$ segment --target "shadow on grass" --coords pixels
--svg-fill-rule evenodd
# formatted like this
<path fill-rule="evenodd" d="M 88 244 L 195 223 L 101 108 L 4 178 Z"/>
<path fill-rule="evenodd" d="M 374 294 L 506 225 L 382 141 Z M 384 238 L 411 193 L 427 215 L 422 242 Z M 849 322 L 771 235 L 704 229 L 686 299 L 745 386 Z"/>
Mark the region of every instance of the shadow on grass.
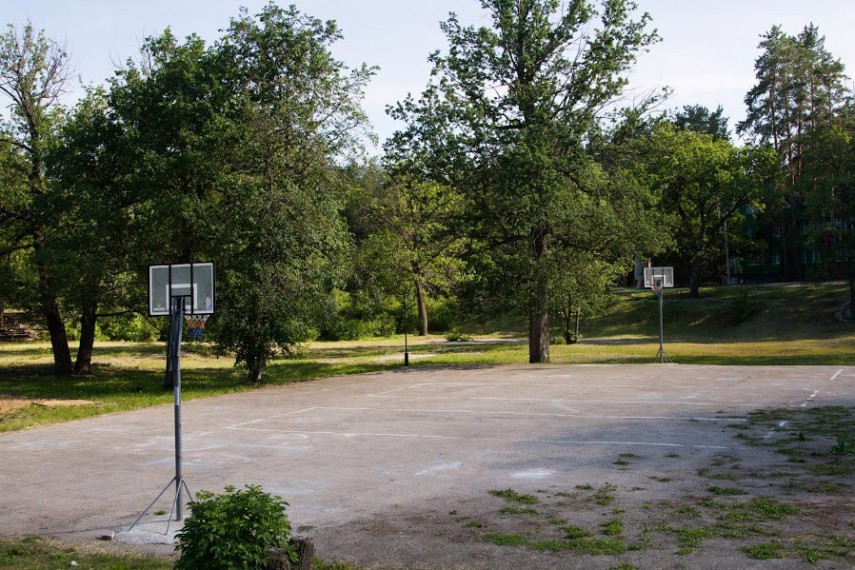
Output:
<path fill-rule="evenodd" d="M 111 413 L 133 410 L 172 403 L 174 390 L 164 388 L 165 371 L 137 370 L 106 364 L 95 365 L 94 375 L 83 377 L 55 377 L 50 365 L 30 365 L 4 368 L 0 383 L 0 395 L 32 400 L 81 400 L 93 402 L 88 405 L 65 405 L 49 406 L 35 403 L 4 413 L 0 413 L 0 432 L 13 431 L 39 425 L 46 425 Z M 397 367 L 397 365 L 331 363 L 290 361 L 274 361 L 268 368 L 263 386 L 282 385 L 327 377 L 379 371 Z M 247 383 L 243 369 L 200 367 L 182 368 L 182 393 L 185 400 L 236 393 L 256 389 L 257 386 Z"/>

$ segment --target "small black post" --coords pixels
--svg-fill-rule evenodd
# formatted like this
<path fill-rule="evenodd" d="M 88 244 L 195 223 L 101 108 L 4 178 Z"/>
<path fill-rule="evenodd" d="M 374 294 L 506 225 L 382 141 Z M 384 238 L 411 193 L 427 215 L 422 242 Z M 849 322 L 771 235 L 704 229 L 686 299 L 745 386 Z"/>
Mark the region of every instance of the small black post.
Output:
<path fill-rule="evenodd" d="M 405 342 L 404 363 L 405 366 L 409 366 L 408 339 L 408 319 L 407 304 L 406 299 L 407 297 L 405 292 L 403 299 L 404 319 L 404 338 Z"/>

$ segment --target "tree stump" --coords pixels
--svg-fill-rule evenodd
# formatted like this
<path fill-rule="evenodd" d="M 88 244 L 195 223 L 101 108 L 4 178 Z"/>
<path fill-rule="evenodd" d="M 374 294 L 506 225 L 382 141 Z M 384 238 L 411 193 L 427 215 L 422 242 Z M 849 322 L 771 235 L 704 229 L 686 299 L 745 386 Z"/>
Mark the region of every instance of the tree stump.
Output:
<path fill-rule="evenodd" d="M 288 554 L 285 550 L 277 548 L 270 550 L 267 570 L 311 570 L 314 559 L 314 544 L 308 539 L 293 538 L 289 540 L 290 546 L 296 551 L 299 561 L 295 564 L 291 564 Z"/>

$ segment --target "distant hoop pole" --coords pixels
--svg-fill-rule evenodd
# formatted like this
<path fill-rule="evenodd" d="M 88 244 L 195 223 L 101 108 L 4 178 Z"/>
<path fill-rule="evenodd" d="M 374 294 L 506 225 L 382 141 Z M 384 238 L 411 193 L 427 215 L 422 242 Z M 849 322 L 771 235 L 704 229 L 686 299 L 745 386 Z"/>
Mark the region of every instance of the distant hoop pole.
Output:
<path fill-rule="evenodd" d="M 654 285 L 653 289 L 654 293 L 658 298 L 659 320 L 659 352 L 658 354 L 660 363 L 665 363 L 664 334 L 664 324 L 663 313 L 664 295 L 661 282 L 657 281 Z"/>

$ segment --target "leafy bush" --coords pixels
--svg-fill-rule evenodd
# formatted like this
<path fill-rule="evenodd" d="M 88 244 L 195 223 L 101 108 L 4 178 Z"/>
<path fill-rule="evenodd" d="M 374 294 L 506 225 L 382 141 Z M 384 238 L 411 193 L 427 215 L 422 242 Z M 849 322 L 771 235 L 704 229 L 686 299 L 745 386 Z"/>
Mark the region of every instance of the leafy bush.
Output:
<path fill-rule="evenodd" d="M 150 342 L 157 339 L 159 331 L 152 324 L 141 315 L 135 314 L 133 315 L 126 315 L 108 318 L 99 321 L 102 333 L 107 339 L 117 341 Z"/>
<path fill-rule="evenodd" d="M 175 548 L 181 553 L 174 567 L 178 570 L 229 570 L 238 568 L 253 570 L 266 568 L 270 549 L 279 548 L 287 552 L 293 563 L 297 563 L 297 554 L 289 544 L 291 529 L 285 510 L 287 503 L 277 496 L 272 496 L 262 491 L 259 486 L 247 485 L 245 490 L 237 490 L 232 486 L 226 487 L 223 495 L 215 495 L 206 491 L 200 491 L 189 505 L 192 514 L 185 520 L 183 527 L 177 534 L 178 542 Z"/>
<path fill-rule="evenodd" d="M 450 331 L 454 329 L 456 323 L 459 319 L 459 312 L 457 299 L 453 297 L 442 297 L 435 299 L 427 297 L 426 301 L 428 313 L 429 325 L 429 331 L 432 333 L 440 333 Z"/>

